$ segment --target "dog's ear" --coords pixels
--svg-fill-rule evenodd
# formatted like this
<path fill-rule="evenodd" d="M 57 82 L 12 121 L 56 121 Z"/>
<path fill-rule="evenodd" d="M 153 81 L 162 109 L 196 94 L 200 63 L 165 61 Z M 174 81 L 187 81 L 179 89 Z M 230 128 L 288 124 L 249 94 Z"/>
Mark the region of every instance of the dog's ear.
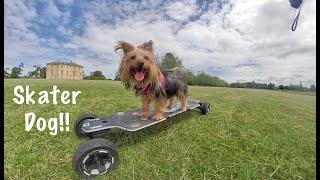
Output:
<path fill-rule="evenodd" d="M 116 51 L 120 49 L 121 49 L 123 50 L 125 54 L 129 52 L 134 50 L 135 48 L 135 46 L 129 43 L 123 41 L 119 41 L 117 45 L 115 47 L 115 51 Z"/>
<path fill-rule="evenodd" d="M 151 40 L 147 42 L 146 42 L 142 45 L 142 49 L 146 50 L 147 51 L 151 51 L 149 52 L 153 53 L 153 41 Z"/>

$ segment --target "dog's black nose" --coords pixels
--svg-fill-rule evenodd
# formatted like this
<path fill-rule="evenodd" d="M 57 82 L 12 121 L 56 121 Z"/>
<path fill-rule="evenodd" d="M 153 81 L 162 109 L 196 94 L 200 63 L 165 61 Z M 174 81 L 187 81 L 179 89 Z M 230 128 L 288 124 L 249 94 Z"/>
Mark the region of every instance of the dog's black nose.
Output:
<path fill-rule="evenodd" d="M 143 67 L 144 63 L 145 62 L 138 62 L 138 67 Z"/>
<path fill-rule="evenodd" d="M 137 61 L 136 70 L 138 71 L 142 71 L 143 69 L 144 62 L 139 61 L 138 63 Z"/>
<path fill-rule="evenodd" d="M 139 61 L 136 63 L 135 70 L 139 72 L 143 71 L 144 62 Z"/>

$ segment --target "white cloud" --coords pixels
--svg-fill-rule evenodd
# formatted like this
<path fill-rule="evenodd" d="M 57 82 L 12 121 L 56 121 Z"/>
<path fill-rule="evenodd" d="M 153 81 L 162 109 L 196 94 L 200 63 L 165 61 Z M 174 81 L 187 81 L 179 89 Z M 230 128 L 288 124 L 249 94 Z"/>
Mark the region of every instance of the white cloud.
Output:
<path fill-rule="evenodd" d="M 5 59 L 17 59 L 26 54 L 30 54 L 37 53 L 37 49 L 33 47 L 38 47 L 39 42 L 35 33 L 29 30 L 29 28 L 31 25 L 31 20 L 36 16 L 36 12 L 34 8 L 27 7 L 22 1 L 5 1 L 5 15 L 4 32 L 5 36 L 4 41 L 4 55 Z"/>
<path fill-rule="evenodd" d="M 85 66 L 87 72 L 99 69 L 103 71 L 109 78 L 113 78 L 117 70 L 120 59 L 119 55 L 113 51 L 117 40 L 124 40 L 138 45 L 151 39 L 154 41 L 155 49 L 158 54 L 162 55 L 167 52 L 173 52 L 182 59 L 185 67 L 195 72 L 203 70 L 214 74 L 219 74 L 219 77 L 230 82 L 241 80 L 263 82 L 283 83 L 287 84 L 301 81 L 307 84 L 315 83 L 316 43 L 315 0 L 306 1 L 302 8 L 298 26 L 295 32 L 290 31 L 294 11 L 288 1 L 271 0 L 251 1 L 215 1 L 208 7 L 208 11 L 202 14 L 199 6 L 193 1 L 175 1 L 160 7 L 161 1 L 149 1 L 135 2 L 122 1 L 117 5 L 111 6 L 105 3 L 95 2 L 85 13 L 84 33 L 76 35 L 64 25 L 70 18 L 70 12 L 61 13 L 52 2 L 50 12 L 58 16 L 63 15 L 65 20 L 56 28 L 62 35 L 71 37 L 71 41 L 60 44 L 67 50 L 75 50 L 73 60 Z M 40 46 L 41 42 L 35 33 L 29 30 L 30 22 L 36 15 L 34 8 L 27 7 L 20 3 L 15 4 L 5 0 L 5 5 L 11 8 L 5 8 L 5 45 L 5 57 L 18 57 L 24 54 L 36 54 L 35 49 L 45 53 L 51 50 Z M 190 17 L 199 16 L 197 20 L 189 21 Z M 53 46 L 57 46 L 54 41 L 46 40 Z M 23 17 L 16 13 L 22 11 Z"/>
<path fill-rule="evenodd" d="M 190 16 L 194 15 L 197 11 L 197 9 L 196 2 L 193 0 L 191 1 L 183 1 L 185 2 L 179 1 L 171 2 L 167 5 L 166 10 L 166 14 L 173 19 L 179 21 L 184 21 L 188 20 Z"/>
<path fill-rule="evenodd" d="M 21 61 L 25 64 L 25 68 L 24 73 L 26 73 L 31 69 L 33 65 L 38 64 L 44 65 L 46 61 L 45 57 L 51 57 L 53 60 L 56 56 L 60 56 L 56 49 L 60 47 L 59 42 L 55 38 L 51 37 L 45 37 L 47 38 L 39 37 L 38 34 L 31 28 L 35 28 L 33 23 L 38 20 L 39 16 L 34 6 L 24 1 L 16 0 L 14 1 L 5 1 L 4 26 L 4 64 L 9 67 L 18 65 Z"/>
<path fill-rule="evenodd" d="M 72 0 L 59 0 L 60 3 L 65 5 L 69 5 L 73 4 L 74 1 Z"/>
<path fill-rule="evenodd" d="M 61 25 L 57 27 L 57 30 L 58 32 L 63 34 L 64 35 L 68 36 L 72 35 L 72 30 L 66 28 L 62 25 Z"/>
<path fill-rule="evenodd" d="M 51 15 L 55 17 L 57 17 L 61 16 L 61 13 L 56 6 L 53 1 L 48 1 L 48 3 L 47 12 Z"/>
<path fill-rule="evenodd" d="M 155 14 L 149 14 L 148 18 L 152 17 L 157 20 L 150 24 L 143 13 L 132 16 L 118 23 L 117 27 L 111 28 L 98 23 L 88 23 L 85 35 L 76 39 L 74 43 L 91 51 L 102 55 L 106 55 L 114 67 L 117 64 L 118 58 L 113 52 L 113 48 L 117 40 L 125 40 L 137 44 L 150 39 L 154 40 L 157 52 L 161 54 L 172 51 L 183 59 L 185 66 L 194 70 L 194 71 L 203 70 L 207 71 L 208 66 L 209 68 L 219 67 L 221 71 L 221 77 L 229 81 L 246 80 L 267 81 L 272 80 L 277 83 L 294 83 L 292 76 L 300 77 L 295 80 L 315 79 L 315 57 L 313 54 L 315 46 L 315 41 L 308 37 L 316 34 L 314 33 L 307 35 L 298 31 L 294 33 L 290 32 L 290 8 L 287 3 L 272 1 L 257 2 L 245 1 L 241 1 L 237 3 L 231 3 L 227 6 L 218 12 L 214 3 L 208 12 L 202 15 L 199 21 L 190 22 L 176 33 L 174 31 L 178 25 L 174 22 L 164 20 Z M 251 66 L 234 67 L 235 65 L 248 63 L 252 58 L 260 67 Z M 174 19 L 184 21 L 180 16 L 171 14 Z M 193 14 L 191 13 L 186 13 L 185 18 Z M 182 7 L 181 3 L 172 7 Z M 300 52 L 294 52 L 301 48 L 305 48 Z M 301 56 L 289 54 L 294 53 L 302 54 Z M 287 57 L 279 57 L 287 53 Z M 194 12 L 194 7 L 192 11 L 182 11 L 185 12 Z M 208 26 L 203 22 L 209 21 Z M 302 76 L 295 76 L 300 73 Z M 309 39 L 307 42 L 303 39 Z M 111 70 L 115 72 L 116 68 Z M 170 7 L 166 9 L 174 9 Z"/>

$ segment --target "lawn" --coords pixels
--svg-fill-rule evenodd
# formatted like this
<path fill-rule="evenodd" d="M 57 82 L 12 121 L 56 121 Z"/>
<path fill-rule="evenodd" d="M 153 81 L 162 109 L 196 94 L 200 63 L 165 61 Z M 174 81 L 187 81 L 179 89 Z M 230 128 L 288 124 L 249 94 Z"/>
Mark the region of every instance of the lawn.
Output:
<path fill-rule="evenodd" d="M 246 89 L 199 87 L 190 87 L 190 98 L 211 103 L 212 110 L 208 116 L 201 116 L 197 110 L 184 113 L 159 124 L 134 133 L 118 131 L 112 132 L 106 137 L 117 144 L 119 153 L 119 164 L 117 169 L 108 175 L 102 176 L 96 179 L 315 179 L 316 175 L 316 96 L 303 95 L 277 91 Z M 73 169 L 71 162 L 73 154 L 80 144 L 87 139 L 78 139 L 73 132 L 73 128 L 68 132 L 60 132 L 55 136 L 49 135 L 49 129 L 41 132 L 34 129 L 29 132 L 24 131 L 24 114 L 28 112 L 34 112 L 39 116 L 49 119 L 60 112 L 70 112 L 71 128 L 77 117 L 85 113 L 91 113 L 101 116 L 106 116 L 116 112 L 130 110 L 140 106 L 139 98 L 135 96 L 133 92 L 124 89 L 120 82 L 110 81 L 52 81 L 46 80 L 6 79 L 4 83 L 5 87 L 5 133 L 5 179 L 77 179 L 77 175 Z M 19 105 L 13 102 L 13 88 L 17 85 L 29 85 L 31 89 L 37 92 L 44 90 L 51 91 L 53 85 L 57 85 L 60 90 L 78 90 L 82 91 L 77 100 L 77 104 Z"/>

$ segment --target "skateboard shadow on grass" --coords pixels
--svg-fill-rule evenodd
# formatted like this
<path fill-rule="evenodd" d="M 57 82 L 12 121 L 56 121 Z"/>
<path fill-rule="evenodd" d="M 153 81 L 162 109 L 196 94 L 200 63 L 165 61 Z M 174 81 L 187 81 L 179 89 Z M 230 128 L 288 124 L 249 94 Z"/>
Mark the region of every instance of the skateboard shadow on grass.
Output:
<path fill-rule="evenodd" d="M 186 123 L 192 118 L 194 114 L 198 113 L 200 112 L 194 111 L 189 111 L 182 113 L 168 119 L 164 121 L 148 127 L 144 128 L 140 130 L 131 132 L 118 129 L 114 129 L 107 134 L 104 138 L 108 139 L 117 145 L 118 148 L 121 148 L 123 146 L 133 145 L 149 138 L 155 136 L 164 131 L 174 128 L 174 125 L 180 123 Z M 185 122 L 180 122 L 182 121 L 187 121 Z"/>

